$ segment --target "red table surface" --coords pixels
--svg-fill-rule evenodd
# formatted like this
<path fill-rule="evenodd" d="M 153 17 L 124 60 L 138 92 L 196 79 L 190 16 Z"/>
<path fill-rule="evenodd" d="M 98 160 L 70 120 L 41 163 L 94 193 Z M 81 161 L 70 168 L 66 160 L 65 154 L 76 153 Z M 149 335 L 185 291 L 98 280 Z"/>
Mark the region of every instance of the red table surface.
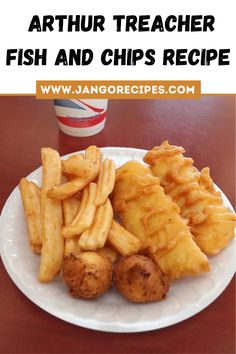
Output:
<path fill-rule="evenodd" d="M 40 147 L 49 146 L 58 150 L 61 155 L 83 149 L 92 144 L 102 147 L 109 146 L 133 147 L 147 149 L 159 144 L 167 138 L 171 144 L 184 146 L 187 155 L 193 158 L 198 169 L 209 165 L 214 182 L 222 189 L 233 205 L 235 205 L 235 97 L 221 97 L 203 97 L 199 100 L 110 100 L 108 108 L 108 117 L 105 129 L 96 136 L 85 138 L 74 138 L 61 133 L 58 129 L 52 101 L 37 100 L 33 97 L 0 97 L 0 163 L 1 193 L 0 198 L 1 210 L 7 198 L 22 176 L 27 175 L 41 165 L 40 156 Z M 162 329 L 148 332 L 128 334 L 100 332 L 82 328 L 65 322 L 45 312 L 25 297 L 11 280 L 1 261 L 0 266 L 0 353 L 235 353 L 235 289 L 233 280 L 217 300 L 200 313 L 178 324 Z"/>

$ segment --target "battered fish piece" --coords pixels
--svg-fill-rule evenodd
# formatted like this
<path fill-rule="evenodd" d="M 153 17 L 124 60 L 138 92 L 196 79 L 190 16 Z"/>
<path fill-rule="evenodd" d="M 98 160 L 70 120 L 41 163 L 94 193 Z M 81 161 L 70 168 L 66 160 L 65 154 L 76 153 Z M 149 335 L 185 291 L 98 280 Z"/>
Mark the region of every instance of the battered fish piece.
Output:
<path fill-rule="evenodd" d="M 113 272 L 112 263 L 111 259 L 100 253 L 94 252 L 83 252 L 76 256 L 72 255 L 65 258 L 64 262 L 63 271 L 63 277 L 66 284 L 69 288 L 71 293 L 74 297 L 78 297 L 86 299 L 91 299 L 99 297 L 109 289 L 112 283 Z"/>
<path fill-rule="evenodd" d="M 167 276 L 166 276 L 152 259 L 143 255 L 132 255 L 123 258 L 119 261 L 115 269 L 114 276 L 115 274 L 115 284 L 118 290 L 124 297 L 133 302 L 138 303 L 147 303 L 163 299 L 165 298 L 169 288 L 169 280 Z"/>
<path fill-rule="evenodd" d="M 220 192 L 216 191 L 212 180 L 210 176 L 209 168 L 205 168 L 199 171 L 193 166 L 194 161 L 190 158 L 183 157 L 185 151 L 182 147 L 170 145 L 168 141 L 164 141 L 160 146 L 156 146 L 145 155 L 144 161 L 151 165 L 151 170 L 155 176 L 159 177 L 161 183 L 165 191 L 180 208 L 181 216 L 187 220 L 195 241 L 205 254 L 212 256 L 217 254 L 226 247 L 234 236 L 234 230 L 236 218 L 235 214 L 229 209 L 223 206 L 223 201 Z"/>
<path fill-rule="evenodd" d="M 209 263 L 207 258 L 193 241 L 191 233 L 186 221 L 180 215 L 179 207 L 164 193 L 164 189 L 160 186 L 160 182 L 158 178 L 153 176 L 149 168 L 136 161 L 130 161 L 118 169 L 115 187 L 113 193 L 113 204 L 114 210 L 118 213 L 125 228 L 139 238 L 142 243 L 142 250 L 148 250 L 163 272 L 166 273 L 171 280 L 188 275 L 198 274 L 209 270 Z"/>

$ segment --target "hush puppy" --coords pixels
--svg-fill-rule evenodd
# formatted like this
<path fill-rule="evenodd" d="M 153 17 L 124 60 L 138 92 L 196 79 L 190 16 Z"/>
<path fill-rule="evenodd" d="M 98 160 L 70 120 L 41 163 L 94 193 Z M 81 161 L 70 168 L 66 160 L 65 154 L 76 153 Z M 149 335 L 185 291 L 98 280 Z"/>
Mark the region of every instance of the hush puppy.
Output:
<path fill-rule="evenodd" d="M 143 255 L 139 255 L 135 254 L 137 255 L 132 255 L 122 258 L 118 263 L 115 269 L 114 275 L 115 277 L 115 284 L 118 290 L 124 297 L 133 302 L 138 303 L 146 303 L 156 301 L 165 298 L 169 288 L 169 280 L 166 274 L 164 274 L 155 262 L 149 257 Z"/>
<path fill-rule="evenodd" d="M 112 283 L 113 271 L 112 261 L 107 257 L 103 254 L 92 251 L 83 252 L 77 256 L 71 255 L 65 258 L 64 262 L 63 271 L 63 277 L 66 284 L 69 288 L 70 292 L 74 297 L 78 297 L 86 299 L 92 299 L 98 297 L 107 291 L 110 287 Z"/>

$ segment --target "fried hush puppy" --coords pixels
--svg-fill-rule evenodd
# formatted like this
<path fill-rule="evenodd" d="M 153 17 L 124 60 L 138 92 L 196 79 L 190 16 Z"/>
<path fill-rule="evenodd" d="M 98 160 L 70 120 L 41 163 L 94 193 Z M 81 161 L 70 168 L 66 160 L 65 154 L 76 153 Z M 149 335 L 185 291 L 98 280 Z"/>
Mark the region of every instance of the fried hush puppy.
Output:
<path fill-rule="evenodd" d="M 92 299 L 98 297 L 107 291 L 110 287 L 112 283 L 113 273 L 113 268 L 111 259 L 100 253 L 92 251 L 82 252 L 77 256 L 71 255 L 66 257 L 64 261 L 63 272 L 63 277 L 66 284 L 69 288 L 70 293 L 75 297 L 87 299 Z"/>
<path fill-rule="evenodd" d="M 185 150 L 179 146 L 170 145 L 168 141 L 164 141 L 160 146 L 156 146 L 145 155 L 144 161 L 150 165 L 152 173 L 160 179 L 161 186 L 164 188 L 166 194 L 170 196 L 175 203 L 179 206 L 181 215 L 187 221 L 196 243 L 206 255 L 212 256 L 217 254 L 226 247 L 234 236 L 234 228 L 236 224 L 236 215 L 230 210 L 223 206 L 223 201 L 220 192 L 216 191 L 211 177 L 209 168 L 204 168 L 200 171 L 193 165 L 194 161 L 190 158 L 184 157 Z"/>
<path fill-rule="evenodd" d="M 166 274 L 164 274 L 155 262 L 150 258 L 145 255 L 135 255 L 127 256 L 121 259 L 118 263 L 116 267 L 114 272 L 115 278 L 115 284 L 118 290 L 124 297 L 133 302 L 138 303 L 147 303 L 152 302 L 166 298 L 167 293 L 169 288 L 169 280 Z"/>

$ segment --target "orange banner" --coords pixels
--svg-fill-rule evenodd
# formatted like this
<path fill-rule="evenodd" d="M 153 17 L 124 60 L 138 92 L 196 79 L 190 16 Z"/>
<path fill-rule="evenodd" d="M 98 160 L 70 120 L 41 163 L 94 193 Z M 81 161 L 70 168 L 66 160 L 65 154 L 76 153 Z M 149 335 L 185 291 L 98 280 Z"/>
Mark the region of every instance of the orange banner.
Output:
<path fill-rule="evenodd" d="M 41 99 L 55 99 L 76 98 L 78 97 L 86 99 L 101 99 L 105 98 L 112 99 L 190 99 L 198 99 L 201 95 L 201 81 L 115 81 L 55 81 L 37 81 L 36 86 L 36 98 Z"/>

